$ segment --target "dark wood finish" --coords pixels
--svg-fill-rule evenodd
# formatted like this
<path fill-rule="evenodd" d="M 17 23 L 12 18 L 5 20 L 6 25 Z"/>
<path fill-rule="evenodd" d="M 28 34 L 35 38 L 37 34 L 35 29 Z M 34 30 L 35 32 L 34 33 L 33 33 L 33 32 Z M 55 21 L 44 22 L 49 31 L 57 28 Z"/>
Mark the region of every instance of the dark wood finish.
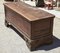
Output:
<path fill-rule="evenodd" d="M 46 36 L 38 38 L 40 39 L 34 40 L 28 40 L 25 38 L 26 43 L 28 47 L 31 51 L 34 50 L 35 50 L 39 47 L 44 45 L 48 45 L 53 43 L 52 39 L 53 41 L 53 39 L 52 35 L 48 35 Z"/>
<path fill-rule="evenodd" d="M 19 2 L 16 2 L 12 3 L 6 3 L 4 4 L 5 10 L 5 19 L 7 22 L 8 23 L 9 23 L 19 31 L 23 36 L 23 37 L 27 43 L 27 44 L 30 49 L 31 50 L 39 46 L 40 45 L 46 44 L 47 43 L 48 44 L 52 42 L 53 40 L 52 39 L 53 33 L 52 35 L 53 27 L 53 23 L 54 15 L 53 15 L 42 10 L 40 10 L 36 8 L 30 6 L 22 2 L 18 3 Z M 36 45 L 36 43 L 37 43 L 37 44 Z"/>
<path fill-rule="evenodd" d="M 13 0 L 3 0 L 6 1 L 15 1 Z"/>

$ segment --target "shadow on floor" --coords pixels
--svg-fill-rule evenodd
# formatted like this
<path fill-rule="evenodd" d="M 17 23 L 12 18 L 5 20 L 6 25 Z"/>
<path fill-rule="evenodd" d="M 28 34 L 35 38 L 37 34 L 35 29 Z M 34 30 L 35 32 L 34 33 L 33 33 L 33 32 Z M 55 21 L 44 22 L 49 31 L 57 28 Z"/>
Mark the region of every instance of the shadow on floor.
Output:
<path fill-rule="evenodd" d="M 53 37 L 53 43 L 49 45 L 45 45 L 36 49 L 37 50 L 46 50 L 46 51 L 54 49 L 60 47 L 60 39 L 59 39 L 54 36 Z"/>
<path fill-rule="evenodd" d="M 53 36 L 53 43 L 49 45 L 45 45 L 41 47 L 41 46 L 35 50 L 33 51 L 40 50 L 46 50 L 46 51 L 54 49 L 60 47 L 60 39 L 56 38 L 58 37 Z M 14 30 L 20 37 L 23 37 L 23 35 L 18 32 L 14 27 L 10 26 L 10 28 Z"/>

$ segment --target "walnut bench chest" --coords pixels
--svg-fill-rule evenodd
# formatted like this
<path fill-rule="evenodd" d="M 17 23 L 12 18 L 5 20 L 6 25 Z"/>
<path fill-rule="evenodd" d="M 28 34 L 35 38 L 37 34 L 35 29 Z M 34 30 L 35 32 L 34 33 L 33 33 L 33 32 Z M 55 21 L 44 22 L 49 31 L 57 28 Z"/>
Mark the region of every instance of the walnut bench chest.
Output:
<path fill-rule="evenodd" d="M 6 3 L 4 4 L 5 12 L 5 23 L 7 27 L 9 24 L 13 26 L 15 28 L 22 34 L 24 39 L 25 39 L 27 46 L 31 49 L 29 50 L 34 50 L 35 49 L 39 46 L 52 43 L 53 39 L 52 36 L 53 38 L 53 21 L 55 16 L 42 10 L 38 9 L 35 7 L 33 7 L 22 2 L 14 2 L 10 3 Z"/>

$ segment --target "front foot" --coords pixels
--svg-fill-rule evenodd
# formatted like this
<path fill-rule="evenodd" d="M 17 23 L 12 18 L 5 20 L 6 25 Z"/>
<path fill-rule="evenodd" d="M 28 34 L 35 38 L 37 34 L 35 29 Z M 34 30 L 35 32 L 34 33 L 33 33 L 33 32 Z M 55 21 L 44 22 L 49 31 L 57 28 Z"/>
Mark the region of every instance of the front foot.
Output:
<path fill-rule="evenodd" d="M 5 20 L 5 26 L 8 27 L 10 26 L 8 22 Z"/>

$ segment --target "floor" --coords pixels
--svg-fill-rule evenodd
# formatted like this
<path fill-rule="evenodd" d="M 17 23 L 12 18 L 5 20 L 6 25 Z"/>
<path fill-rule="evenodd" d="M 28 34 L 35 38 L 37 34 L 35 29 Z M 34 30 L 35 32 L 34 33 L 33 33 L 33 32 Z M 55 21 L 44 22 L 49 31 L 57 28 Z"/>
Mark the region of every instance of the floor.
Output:
<path fill-rule="evenodd" d="M 55 18 L 54 21 L 53 33 L 54 37 L 53 36 L 54 41 L 53 44 L 49 45 L 47 45 L 37 48 L 37 50 L 35 51 L 30 51 L 26 45 L 25 41 L 12 29 L 11 28 L 7 28 L 4 23 L 5 18 L 4 13 L 4 6 L 3 5 L 4 1 L 2 0 L 0 0 L 0 53 L 60 53 L 60 18 Z"/>

